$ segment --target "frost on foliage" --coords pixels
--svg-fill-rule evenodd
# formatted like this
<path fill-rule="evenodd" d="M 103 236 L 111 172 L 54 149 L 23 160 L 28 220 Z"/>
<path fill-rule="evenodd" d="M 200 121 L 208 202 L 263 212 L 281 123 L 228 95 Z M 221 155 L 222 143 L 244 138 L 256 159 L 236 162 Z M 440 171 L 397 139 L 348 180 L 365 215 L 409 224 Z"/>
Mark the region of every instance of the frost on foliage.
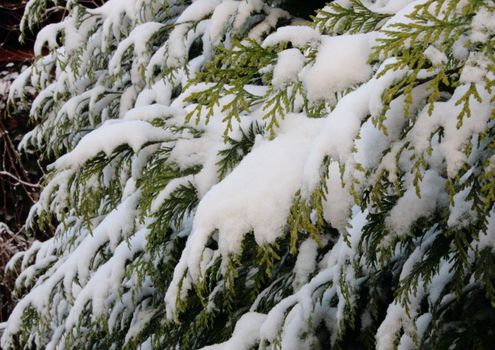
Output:
<path fill-rule="evenodd" d="M 428 0 L 332 1 L 303 25 L 286 11 L 290 2 L 251 0 L 110 0 L 100 7 L 88 9 L 76 1 L 68 1 L 65 19 L 42 29 L 35 44 L 37 56 L 46 48 L 50 52 L 21 73 L 9 91 L 10 103 L 29 107 L 36 126 L 22 139 L 21 149 L 38 148 L 51 163 L 39 201 L 33 207 L 25 225 L 34 230 L 56 225 L 56 236 L 15 256 L 7 268 L 13 272 L 20 268 L 16 284 L 19 301 L 9 320 L 1 342 L 3 348 L 31 348 L 304 349 L 341 348 L 346 349 L 489 348 L 495 338 L 495 224 L 494 57 L 495 9 L 491 1 Z M 30 0 L 21 26 L 33 27 L 52 3 L 44 0 Z M 37 92 L 31 103 L 23 93 L 27 87 Z"/>

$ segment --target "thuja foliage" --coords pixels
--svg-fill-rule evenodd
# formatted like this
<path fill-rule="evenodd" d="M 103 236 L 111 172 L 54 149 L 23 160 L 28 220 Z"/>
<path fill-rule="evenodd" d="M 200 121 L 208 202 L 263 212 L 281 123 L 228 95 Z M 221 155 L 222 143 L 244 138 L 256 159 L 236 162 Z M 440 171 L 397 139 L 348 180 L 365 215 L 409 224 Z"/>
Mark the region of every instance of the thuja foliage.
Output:
<path fill-rule="evenodd" d="M 492 1 L 476 0 L 365 1 L 332 1 L 318 10 L 309 22 L 293 17 L 294 1 L 168 0 L 111 0 L 92 10 L 73 0 L 65 3 L 67 15 L 62 22 L 47 26 L 39 33 L 34 51 L 39 55 L 31 67 L 20 75 L 10 92 L 10 103 L 30 108 L 36 127 L 22 139 L 21 148 L 41 150 L 46 157 L 57 157 L 45 178 L 43 191 L 25 224 L 34 230 L 57 224 L 55 237 L 13 257 L 9 268 L 21 270 L 16 283 L 17 303 L 1 340 L 3 348 L 316 349 L 489 349 L 495 340 L 495 94 L 495 7 Z M 31 0 L 26 9 L 23 24 L 31 26 L 58 2 Z M 22 94 L 26 88 L 35 88 L 37 98 L 32 103 Z"/>

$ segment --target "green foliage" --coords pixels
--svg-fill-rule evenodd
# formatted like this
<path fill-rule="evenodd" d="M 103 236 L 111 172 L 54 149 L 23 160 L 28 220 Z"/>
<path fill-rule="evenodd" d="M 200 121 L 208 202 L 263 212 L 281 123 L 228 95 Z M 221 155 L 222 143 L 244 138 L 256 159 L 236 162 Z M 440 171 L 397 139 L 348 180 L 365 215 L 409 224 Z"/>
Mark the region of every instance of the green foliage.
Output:
<path fill-rule="evenodd" d="M 241 127 L 241 137 L 237 140 L 230 137 L 225 141 L 228 147 L 218 152 L 219 160 L 217 164 L 219 166 L 219 170 L 218 170 L 220 178 L 223 178 L 231 172 L 237 165 L 241 161 L 243 157 L 249 153 L 254 145 L 257 135 L 263 135 L 264 131 L 264 128 L 255 122 L 249 125 L 248 131 L 244 131 Z"/>
<path fill-rule="evenodd" d="M 374 12 L 368 8 L 359 0 L 351 0 L 349 7 L 336 2 L 329 2 L 325 8 L 316 11 L 316 14 L 313 18 L 313 23 L 321 32 L 330 34 L 334 33 L 338 34 L 347 33 L 355 33 L 370 32 L 375 30 L 391 15 Z"/>
<path fill-rule="evenodd" d="M 266 77 L 260 74 L 260 69 L 274 63 L 276 58 L 276 51 L 272 48 L 265 48 L 253 40 L 246 40 L 246 42 L 234 41 L 231 49 L 218 48 L 211 62 L 207 64 L 204 70 L 198 73 L 188 83 L 188 87 L 197 84 L 205 84 L 207 88 L 197 92 L 192 92 L 186 101 L 197 104 L 195 108 L 189 112 L 185 122 L 189 122 L 194 117 L 197 124 L 201 118 L 205 118 L 207 124 L 217 107 L 226 115 L 223 120 L 226 124 L 224 137 L 227 138 L 229 133 L 233 130 L 233 120 L 240 122 L 240 116 L 242 112 L 247 112 L 252 105 L 260 102 L 260 97 L 248 91 L 245 86 L 252 85 L 258 85 L 266 81 Z M 220 104 L 220 98 L 227 98 L 228 102 Z"/>
<path fill-rule="evenodd" d="M 57 239 L 19 255 L 22 273 L 18 280 L 18 293 L 29 291 L 15 316 L 23 322 L 21 328 L 7 331 L 5 345 L 24 348 L 53 344 L 85 348 L 136 348 L 195 349 L 235 338 L 241 317 L 263 313 L 266 321 L 247 346 L 280 349 L 286 344 L 303 349 L 444 348 L 489 348 L 495 335 L 495 264 L 493 242 L 495 136 L 493 98 L 495 68 L 493 32 L 476 33 L 478 16 L 495 13 L 492 3 L 480 0 L 428 0 L 408 9 L 404 21 L 384 12 L 373 2 L 330 3 L 313 18 L 313 26 L 324 35 L 372 33 L 371 80 L 348 83 L 323 102 L 309 99 L 304 74 L 296 74 L 287 83 L 273 86 L 273 71 L 283 50 L 296 48 L 305 58 L 301 73 L 318 61 L 318 43 L 296 45 L 289 40 L 271 46 L 261 41 L 289 17 L 267 5 L 251 11 L 249 20 L 237 29 L 236 12 L 224 23 L 215 41 L 208 38 L 218 14 L 214 9 L 181 24 L 176 18 L 201 1 L 160 4 L 150 0 L 138 17 L 121 10 L 114 23 L 120 32 L 109 31 L 99 18 L 91 32 L 108 39 L 101 52 L 116 53 L 120 68 L 109 72 L 109 58 L 97 54 L 94 62 L 85 62 L 86 49 L 70 51 L 68 59 L 52 51 L 57 72 L 68 82 L 79 79 L 75 86 L 50 90 L 44 82 L 36 84 L 40 94 L 31 115 L 42 122 L 25 141 L 55 155 L 74 149 L 80 139 L 110 119 L 137 119 L 165 135 L 161 141 L 139 143 L 133 138 L 110 150 L 96 147 L 88 161 L 63 169 L 53 168 L 46 180 L 46 188 L 30 219 L 48 222 L 51 214 L 61 221 Z M 240 194 L 256 189 L 230 175 L 246 157 L 259 155 L 265 146 L 280 146 L 276 138 L 282 135 L 309 144 L 301 159 L 286 175 L 295 183 L 285 202 L 261 197 L 232 209 L 220 206 L 217 198 L 245 200 Z M 281 223 L 278 231 L 263 235 L 250 213 L 236 212 L 264 202 L 284 209 L 261 224 Z M 121 44 L 134 27 L 153 20 L 165 24 L 144 43 Z M 300 129 L 285 131 L 293 112 L 303 115 Z M 113 282 L 99 295 L 88 289 L 96 282 Z M 50 83 L 54 72 L 37 61 L 43 79 Z M 49 291 L 49 301 L 42 305 L 31 293 Z M 237 232 L 229 220 L 233 214 L 244 232 Z M 266 177 L 277 190 L 284 179 Z M 264 176 L 262 171 L 239 175 Z M 341 102 L 349 109 L 339 115 Z M 249 2 L 230 2 L 240 8 Z M 134 106 L 136 115 L 126 114 Z"/>

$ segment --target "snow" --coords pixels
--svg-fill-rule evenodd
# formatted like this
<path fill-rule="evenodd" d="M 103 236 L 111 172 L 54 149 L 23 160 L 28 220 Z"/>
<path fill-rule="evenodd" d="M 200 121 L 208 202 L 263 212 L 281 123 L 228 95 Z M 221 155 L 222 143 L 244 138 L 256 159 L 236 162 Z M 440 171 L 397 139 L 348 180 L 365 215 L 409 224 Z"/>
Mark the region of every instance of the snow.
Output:
<path fill-rule="evenodd" d="M 394 30 L 394 26 L 399 23 L 404 24 L 408 24 L 412 22 L 410 15 L 416 8 L 416 7 L 424 4 L 428 2 L 428 0 L 393 0 L 389 1 L 389 3 L 382 7 L 382 10 L 377 12 L 390 13 L 390 8 L 394 10 L 392 12 L 393 16 L 385 22 L 378 36 L 379 38 L 386 36 L 385 30 Z M 382 0 L 381 3 L 383 4 L 386 0 Z"/>
<path fill-rule="evenodd" d="M 181 186 L 185 186 L 186 185 L 193 182 L 193 176 L 189 175 L 181 178 L 177 178 L 172 180 L 168 182 L 164 189 L 160 191 L 153 201 L 150 208 L 152 212 L 159 212 L 160 208 L 166 199 L 168 199 L 171 194 L 177 189 Z"/>
<path fill-rule="evenodd" d="M 448 226 L 453 227 L 459 226 L 461 227 L 469 225 L 471 219 L 475 214 L 472 209 L 472 200 L 468 199 L 469 193 L 471 190 L 470 186 L 465 188 L 465 189 L 459 192 L 454 195 L 454 202 L 453 206 L 451 206 L 448 220 L 447 222 Z"/>
<path fill-rule="evenodd" d="M 58 169 L 80 166 L 100 152 L 104 152 L 108 156 L 119 146 L 123 144 L 127 144 L 136 152 L 140 149 L 147 143 L 157 141 L 163 141 L 170 137 L 170 133 L 162 129 L 153 126 L 146 122 L 138 120 L 121 121 L 113 120 L 105 123 L 97 129 L 88 134 L 82 138 L 74 150 L 59 158 L 51 167 Z"/>
<path fill-rule="evenodd" d="M 487 7 L 481 7 L 476 14 L 472 19 L 472 31 L 470 35 L 471 42 L 485 43 L 495 32 L 495 22 L 493 18 L 495 11 Z"/>
<path fill-rule="evenodd" d="M 321 124 L 321 121 L 304 119 L 298 115 L 291 115 L 286 117 L 286 122 L 278 137 L 272 141 L 262 141 L 222 182 L 211 189 L 199 204 L 194 226 L 212 232 L 215 228 L 219 230 L 219 247 L 225 254 L 238 251 L 244 233 L 254 230 L 256 240 L 258 244 L 262 244 L 272 242 L 279 236 L 284 225 L 293 196 L 301 179 L 302 174 L 300 170 L 305 159 L 310 142 Z M 250 205 L 257 202 L 257 206 Z M 197 238 L 189 241 L 198 241 Z M 230 197 L 228 201 L 224 199 Z"/>
<path fill-rule="evenodd" d="M 394 14 L 400 11 L 404 8 L 411 3 L 416 2 L 413 0 L 379 0 L 375 1 L 366 1 L 366 6 L 370 9 L 375 12 L 389 14 Z"/>
<path fill-rule="evenodd" d="M 321 34 L 314 29 L 308 26 L 286 26 L 278 28 L 276 32 L 270 35 L 263 41 L 262 46 L 265 47 L 274 46 L 280 43 L 285 42 L 290 42 L 294 47 L 299 48 L 303 47 L 308 44 L 316 43 L 320 40 Z"/>
<path fill-rule="evenodd" d="M 486 232 L 484 232 L 480 233 L 479 242 L 477 246 L 478 249 L 481 250 L 485 249 L 489 249 L 493 252 L 495 252 L 495 209 L 492 209 L 487 219 L 488 223 Z"/>
<path fill-rule="evenodd" d="M 438 237 L 439 233 L 438 231 L 432 229 L 425 234 L 423 239 L 413 252 L 412 252 L 404 263 L 401 270 L 399 278 L 401 281 L 407 278 L 411 273 L 418 263 L 420 263 L 425 256 L 427 251 Z"/>
<path fill-rule="evenodd" d="M 271 141 L 265 140 L 260 142 L 222 182 L 212 187 L 200 201 L 194 220 L 192 232 L 188 239 L 180 260 L 174 272 L 174 278 L 167 292 L 166 298 L 168 318 L 173 318 L 178 291 L 177 287 L 186 269 L 194 281 L 199 278 L 199 266 L 206 243 L 215 230 L 218 230 L 218 244 L 223 256 L 240 251 L 242 240 L 248 232 L 253 231 L 257 244 L 273 243 L 282 234 L 289 212 L 293 197 L 302 179 L 302 169 L 311 141 L 321 124 L 321 120 L 308 119 L 300 115 L 291 115 L 286 117 L 279 136 Z"/>
<path fill-rule="evenodd" d="M 147 48 L 151 39 L 163 26 L 161 23 L 150 22 L 140 25 L 133 29 L 129 36 L 124 40 L 120 42 L 109 62 L 108 68 L 110 74 L 117 74 L 121 68 L 121 63 L 124 55 L 132 46 L 133 50 L 133 56 L 131 74 L 131 78 L 134 83 L 138 83 L 141 79 L 141 75 L 139 71 L 141 66 L 145 66 L 151 57 Z"/>
<path fill-rule="evenodd" d="M 105 310 L 105 302 L 108 295 L 114 293 L 118 293 L 124 276 L 126 262 L 132 258 L 134 254 L 144 249 L 146 235 L 149 231 L 146 229 L 141 229 L 128 241 L 123 241 L 117 246 L 113 242 L 113 256 L 104 264 L 91 277 L 84 287 L 79 291 L 65 323 L 66 329 L 70 329 L 76 325 L 80 316 L 88 302 L 91 301 L 93 318 L 97 319 Z"/>
<path fill-rule="evenodd" d="M 41 108 L 40 106 L 44 100 L 49 98 L 53 96 L 55 93 L 58 86 L 58 85 L 55 81 L 45 88 L 42 92 L 37 95 L 32 104 L 30 112 L 30 115 L 36 114 L 39 109 Z"/>
<path fill-rule="evenodd" d="M 166 62 L 167 66 L 177 68 L 185 64 L 190 47 L 197 38 L 204 36 L 210 24 L 210 20 L 208 19 L 202 21 L 195 26 L 187 22 L 179 24 L 174 28 L 170 34 L 170 38 L 167 42 L 167 47 L 166 51 L 167 55 Z"/>
<path fill-rule="evenodd" d="M 28 67 L 18 75 L 15 79 L 10 85 L 10 86 L 7 92 L 6 90 L 3 95 L 8 94 L 8 96 L 7 100 L 12 101 L 16 96 L 23 97 L 24 97 L 25 92 L 24 87 L 26 86 L 27 82 L 30 77 L 32 73 L 32 67 Z"/>
<path fill-rule="evenodd" d="M 297 80 L 297 75 L 302 69 L 304 65 L 306 60 L 303 54 L 297 49 L 293 47 L 293 49 L 284 50 L 278 54 L 278 59 L 273 71 L 272 86 L 282 88 L 284 84 L 293 81 Z"/>
<path fill-rule="evenodd" d="M 313 224 L 319 207 L 333 235 L 323 234 L 318 243 L 302 231 L 297 241 L 297 257 L 281 251 L 283 269 L 295 259 L 293 269 L 272 277 L 250 304 L 234 312 L 235 329 L 227 341 L 204 347 L 209 350 L 280 346 L 283 350 L 312 349 L 317 327 L 326 326 L 331 348 L 343 333 L 350 309 L 369 285 L 369 276 L 382 266 L 370 266 L 364 243 L 374 244 L 382 260 L 381 249 L 389 252 L 400 284 L 408 278 L 440 236 L 474 225 L 471 175 L 493 170 L 495 159 L 490 149 L 493 107 L 492 94 L 484 79 L 493 79 L 492 59 L 481 49 L 495 33 L 493 10 L 483 6 L 465 22 L 471 27 L 449 47 L 443 38 L 427 43 L 424 56 L 433 67 L 418 71 L 418 81 L 407 96 L 400 92 L 386 106 L 383 93 L 413 72 L 408 68 L 381 73 L 399 58 L 379 57 L 369 62 L 373 47 L 398 23 L 413 23 L 412 10 L 426 1 L 388 0 L 362 1 L 372 11 L 391 15 L 380 30 L 359 34 L 326 35 L 307 25 L 280 26 L 301 21 L 261 0 L 197 0 L 193 1 L 109 0 L 104 6 L 83 13 L 70 8 L 63 22 L 45 27 L 38 36 L 34 50 L 38 56 L 46 46 L 51 52 L 20 74 L 8 93 L 12 103 L 29 103 L 21 98 L 33 86 L 37 96 L 30 105 L 30 118 L 39 125 L 25 136 L 19 147 L 45 150 L 48 156 L 62 154 L 50 167 L 45 186 L 27 221 L 28 228 L 47 215 L 58 221 L 55 237 L 13 257 L 7 269 L 21 269 L 15 285 L 28 289 L 17 305 L 6 326 L 2 347 L 8 348 L 22 326 L 23 313 L 29 306 L 46 316 L 38 326 L 51 332 L 42 336 L 36 328 L 29 329 L 35 348 L 54 348 L 66 346 L 70 336 L 93 331 L 94 324 L 104 319 L 110 332 L 123 335 L 126 347 L 136 340 L 146 349 L 155 346 L 153 334 L 141 339 L 143 329 L 165 309 L 167 320 L 181 320 L 181 307 L 213 270 L 216 275 L 207 283 L 204 311 L 216 313 L 229 259 L 242 253 L 244 237 L 252 233 L 257 245 L 269 247 L 288 235 L 290 210 L 299 191 L 312 210 L 309 217 Z M 266 128 L 266 100 L 279 91 L 303 83 L 291 109 L 278 117 L 279 127 L 255 137 L 254 143 L 238 154 L 242 159 L 224 179 L 219 177 L 219 152 L 225 149 L 226 104 L 234 99 L 235 81 L 228 81 L 207 123 L 205 113 L 185 124 L 186 117 L 197 105 L 187 98 L 212 86 L 214 79 L 192 84 L 191 79 L 211 61 L 218 49 L 231 49 L 233 39 L 249 38 L 277 52 L 277 61 L 259 69 L 263 78 L 241 88 L 258 99 L 242 111 L 228 136 L 236 141 L 252 122 Z M 372 318 L 368 307 L 356 314 L 365 326 L 376 327 L 377 349 L 415 349 L 434 319 L 431 309 L 451 298 L 455 251 L 441 258 L 430 282 L 419 278 L 417 289 L 394 297 L 381 324 Z M 179 228 L 172 222 L 159 233 L 164 245 L 151 247 L 147 239 L 163 209 L 180 186 L 193 186 L 200 203 L 182 218 Z M 459 83 L 444 91 L 433 105 L 427 103 L 432 91 L 428 81 L 453 60 L 461 67 Z M 480 252 L 495 252 L 495 210 L 486 211 L 487 230 L 472 239 L 468 260 L 473 263 Z M 363 241 L 363 235 L 383 209 L 379 200 L 390 196 L 396 196 L 380 223 L 386 225 L 379 243 Z M 152 160 L 164 168 L 178 169 L 177 178 L 156 180 L 149 198 L 149 182 L 142 181 Z M 75 182 L 85 163 L 102 154 L 116 158 L 82 183 Z M 145 268 L 164 265 L 174 276 L 160 287 Z M 481 98 L 469 97 L 471 113 L 459 123 L 463 97 L 474 87 Z M 104 191 L 112 185 L 116 190 L 95 203 L 83 207 L 94 191 Z M 314 203 L 312 195 L 316 189 L 326 188 L 323 203 Z M 418 223 L 428 225 L 423 235 L 415 237 L 411 229 Z M 455 183 L 453 197 L 446 195 L 447 178 Z M 200 53 L 189 59 L 192 45 L 199 44 Z M 78 130 L 78 134 L 65 136 L 67 124 Z M 443 221 L 431 226 L 429 220 L 439 213 Z M 123 163 L 122 144 L 132 149 Z M 349 0 L 336 0 L 344 7 L 353 6 Z M 199 168 L 193 176 L 179 172 Z M 148 249 L 159 249 L 158 258 Z M 407 299 L 408 310 L 400 297 Z"/>
<path fill-rule="evenodd" d="M 445 181 L 439 174 L 432 170 L 428 170 L 424 172 L 422 181 L 420 182 L 419 189 L 420 196 L 418 196 L 414 187 L 410 187 L 398 201 L 391 211 L 386 220 L 387 224 L 390 228 L 390 230 L 399 236 L 407 235 L 412 224 L 422 217 L 425 217 L 432 213 L 436 208 L 445 206 L 448 199 L 444 189 Z"/>
<path fill-rule="evenodd" d="M 166 105 L 156 103 L 154 104 L 146 104 L 132 109 L 126 112 L 122 119 L 127 120 L 138 120 L 151 122 L 155 119 L 164 119 L 176 116 L 184 116 L 185 114 L 183 109 L 173 107 Z"/>
<path fill-rule="evenodd" d="M 10 72 L 9 70 L 5 70 L 0 72 L 0 110 L 5 111 L 7 107 L 6 104 L 9 100 L 9 96 L 13 96 L 13 94 L 17 93 L 19 97 L 23 98 L 26 91 L 15 92 L 11 92 L 12 86 L 15 81 L 19 79 L 19 77 L 25 73 L 18 74 L 20 73 L 14 71 Z M 9 68 L 10 63 L 4 67 Z"/>
<path fill-rule="evenodd" d="M 435 47 L 431 45 L 424 51 L 424 54 L 430 61 L 434 66 L 441 66 L 446 64 L 448 60 L 444 52 L 442 52 Z"/>
<path fill-rule="evenodd" d="M 437 274 L 433 277 L 430 283 L 429 290 L 428 300 L 432 305 L 436 304 L 439 300 L 446 285 L 451 281 L 454 276 L 453 268 L 455 263 L 452 261 L 447 261 L 446 259 L 442 259 L 440 263 L 439 270 Z"/>
<path fill-rule="evenodd" d="M 235 15 L 238 9 L 239 5 L 239 1 L 229 1 L 231 0 L 223 2 L 216 7 L 211 17 L 211 23 L 209 27 L 209 33 L 210 39 L 214 45 L 218 45 L 222 38 L 223 34 L 225 30 L 225 24 L 229 19 L 230 17 Z"/>
<path fill-rule="evenodd" d="M 77 294 L 77 288 L 74 289 L 74 279 L 77 275 L 78 282 L 85 285 L 90 275 L 90 261 L 92 261 L 97 251 L 116 234 L 122 238 L 126 232 L 132 230 L 132 222 L 136 214 L 136 206 L 139 198 L 139 194 L 134 194 L 122 203 L 105 218 L 92 233 L 85 239 L 67 256 L 64 259 L 58 260 L 54 266 L 50 268 L 51 274 L 43 283 L 36 286 L 17 304 L 9 318 L 5 334 L 14 333 L 21 328 L 22 317 L 25 307 L 32 306 L 40 312 L 44 312 L 50 303 L 51 292 L 61 281 L 66 294 L 70 295 L 74 290 Z M 7 347 L 8 338 L 2 336 L 2 347 Z"/>
<path fill-rule="evenodd" d="M 491 113 L 491 109 L 490 105 L 482 101 L 488 101 L 489 97 L 486 91 L 478 86 L 477 90 L 481 98 L 481 102 L 477 101 L 472 95 L 470 98 L 471 117 L 464 117 L 462 126 L 458 128 L 458 120 L 454 116 L 459 115 L 463 107 L 456 102 L 467 92 L 469 86 L 464 84 L 456 88 L 452 97 L 447 102 L 436 102 L 432 115 L 428 111 L 428 105 L 423 109 L 409 135 L 415 147 L 417 153 L 425 152 L 430 144 L 431 130 L 436 130 L 439 126 L 443 127 L 444 137 L 439 145 L 439 149 L 447 164 L 447 172 L 450 177 L 454 176 L 468 159 L 462 150 L 465 145 L 473 134 L 482 132 L 486 127 Z"/>
<path fill-rule="evenodd" d="M 488 74 L 489 70 L 490 61 L 484 56 L 475 52 L 470 54 L 466 63 L 461 73 L 460 81 L 467 84 L 470 83 L 479 83 Z"/>
<path fill-rule="evenodd" d="M 277 8 L 270 8 L 268 14 L 265 19 L 252 28 L 249 33 L 247 37 L 255 40 L 260 41 L 268 34 L 274 29 L 276 28 L 277 23 L 282 20 L 286 20 L 291 17 L 288 12 Z"/>
<path fill-rule="evenodd" d="M 242 350 L 248 350 L 258 343 L 260 337 L 259 334 L 259 330 L 260 326 L 266 318 L 266 315 L 254 312 L 250 312 L 241 316 L 241 317 L 237 322 L 231 338 L 227 341 L 219 344 L 203 347 L 202 350 L 227 350 L 231 349 Z"/>
<path fill-rule="evenodd" d="M 151 87 L 143 89 L 137 96 L 134 106 L 137 107 L 142 107 L 147 106 L 154 103 L 160 104 L 164 106 L 169 106 L 171 101 L 172 90 L 172 86 L 166 82 L 162 79 L 153 84 Z"/>
<path fill-rule="evenodd" d="M 349 186 L 341 183 L 340 175 L 340 171 L 338 162 L 332 162 L 329 166 L 329 176 L 327 182 L 328 194 L 327 199 L 324 203 L 324 214 L 327 221 L 341 233 L 347 233 L 348 219 L 351 208 L 354 203 L 352 196 L 349 191 Z"/>
<path fill-rule="evenodd" d="M 281 347 L 288 350 L 309 349 L 309 341 L 311 338 L 309 337 L 303 338 L 303 330 L 305 329 L 300 326 L 304 323 L 304 319 L 303 310 L 301 304 L 297 304 L 290 310 L 285 320 L 282 335 L 281 343 Z"/>
<path fill-rule="evenodd" d="M 198 21 L 204 18 L 214 10 L 221 2 L 221 0 L 197 0 L 186 8 L 178 18 L 176 21 L 177 24 L 180 24 L 188 22 L 193 22 Z"/>
<path fill-rule="evenodd" d="M 58 46 L 57 39 L 59 32 L 65 31 L 68 25 L 66 21 L 63 22 L 50 24 L 41 29 L 37 36 L 33 49 L 36 56 L 40 56 L 42 54 L 42 50 L 45 45 L 48 45 L 48 49 L 52 50 Z"/>
<path fill-rule="evenodd" d="M 298 252 L 296 263 L 294 267 L 294 279 L 292 285 L 294 290 L 296 291 L 304 285 L 308 281 L 310 274 L 314 272 L 316 267 L 317 255 L 317 250 L 318 246 L 317 242 L 310 238 L 303 242 L 299 248 L 299 254 Z"/>
<path fill-rule="evenodd" d="M 383 91 L 387 88 L 394 82 L 396 78 L 402 76 L 403 72 L 397 71 L 395 72 L 388 72 L 379 78 L 373 78 L 339 100 L 335 107 L 325 119 L 325 123 L 323 128 L 313 142 L 312 149 L 306 162 L 305 166 L 305 170 L 303 191 L 306 196 L 310 194 L 320 181 L 320 164 L 326 154 L 333 160 L 343 164 L 352 155 L 354 141 L 360 130 L 362 120 L 379 105 Z M 368 158 L 367 154 L 362 157 Z"/>
<path fill-rule="evenodd" d="M 387 314 L 385 319 L 380 326 L 377 332 L 376 337 L 376 348 L 382 350 L 390 350 L 394 349 L 394 345 L 396 334 L 400 331 L 402 323 L 402 318 L 405 313 L 402 307 L 394 303 L 395 304 L 390 304 L 387 310 Z"/>
<path fill-rule="evenodd" d="M 225 28 L 231 24 L 234 31 L 240 30 L 242 27 L 254 12 L 260 12 L 263 8 L 263 2 L 260 0 L 236 1 L 227 0 L 219 4 L 215 9 L 211 17 L 211 22 L 208 30 L 211 42 L 215 46 L 219 45 L 223 35 L 228 28 Z"/>
<path fill-rule="evenodd" d="M 301 73 L 301 78 L 307 90 L 308 98 L 314 101 L 331 97 L 335 93 L 342 90 L 363 82 L 367 80 L 371 77 L 372 71 L 371 67 L 368 63 L 368 59 L 373 42 L 374 35 L 370 34 L 359 34 L 355 35 L 344 35 L 333 37 L 326 36 L 322 37 L 315 64 L 309 67 L 305 72 Z"/>
<path fill-rule="evenodd" d="M 427 328 L 431 322 L 432 318 L 432 314 L 430 313 L 425 313 L 417 318 L 416 320 L 417 334 L 419 339 L 422 339 L 427 329 Z"/>
<path fill-rule="evenodd" d="M 469 55 L 469 51 L 467 48 L 468 44 L 467 43 L 468 39 L 467 35 L 463 35 L 454 43 L 452 53 L 453 53 L 453 57 L 457 59 L 462 61 L 466 60 Z"/>
<path fill-rule="evenodd" d="M 255 12 L 259 12 L 265 9 L 265 12 L 270 9 L 270 8 L 265 5 L 262 0 L 249 0 L 245 1 L 240 1 L 236 17 L 233 22 L 233 30 L 240 30 L 246 23 Z"/>
<path fill-rule="evenodd" d="M 126 30 L 126 24 L 129 25 L 128 20 L 132 20 L 136 18 L 139 8 L 134 0 L 110 0 L 101 6 L 94 9 L 89 9 L 88 13 L 99 16 L 103 19 L 102 31 L 103 35 L 102 46 L 103 51 L 108 51 L 108 45 L 112 40 L 114 38 L 119 40 Z"/>
<path fill-rule="evenodd" d="M 414 341 L 409 335 L 405 334 L 401 337 L 397 350 L 413 350 L 417 347 Z"/>

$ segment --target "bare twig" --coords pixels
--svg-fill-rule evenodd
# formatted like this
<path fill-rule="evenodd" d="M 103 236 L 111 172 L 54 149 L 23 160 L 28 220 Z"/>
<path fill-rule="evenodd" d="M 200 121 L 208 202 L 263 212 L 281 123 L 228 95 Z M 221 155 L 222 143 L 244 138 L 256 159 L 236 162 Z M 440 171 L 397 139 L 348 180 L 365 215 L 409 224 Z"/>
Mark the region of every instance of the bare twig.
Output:
<path fill-rule="evenodd" d="M 17 177 L 6 171 L 0 171 L 0 175 L 7 176 L 15 180 L 18 184 L 22 184 L 31 187 L 36 188 L 40 188 L 40 187 L 39 183 L 34 184 L 22 180 Z"/>

